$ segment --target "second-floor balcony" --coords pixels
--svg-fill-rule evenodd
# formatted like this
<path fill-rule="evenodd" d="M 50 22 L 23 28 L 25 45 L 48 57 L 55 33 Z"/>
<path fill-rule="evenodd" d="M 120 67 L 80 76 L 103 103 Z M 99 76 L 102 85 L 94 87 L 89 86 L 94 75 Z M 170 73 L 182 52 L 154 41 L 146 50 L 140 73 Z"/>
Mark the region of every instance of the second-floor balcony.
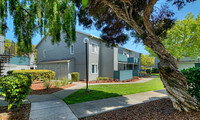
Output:
<path fill-rule="evenodd" d="M 127 57 L 127 56 L 122 54 L 118 54 L 118 62 L 122 62 L 131 63 L 139 64 L 139 58 L 131 57 Z"/>

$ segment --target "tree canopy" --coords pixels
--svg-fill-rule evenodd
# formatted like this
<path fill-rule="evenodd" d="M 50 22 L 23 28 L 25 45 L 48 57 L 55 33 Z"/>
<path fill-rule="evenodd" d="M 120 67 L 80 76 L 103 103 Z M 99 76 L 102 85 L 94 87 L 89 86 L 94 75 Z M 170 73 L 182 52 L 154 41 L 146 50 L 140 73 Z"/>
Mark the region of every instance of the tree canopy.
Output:
<path fill-rule="evenodd" d="M 150 57 L 150 56 L 146 54 L 147 55 L 141 54 L 141 66 L 146 67 L 151 67 L 155 65 L 155 58 L 154 57 Z"/>
<path fill-rule="evenodd" d="M 74 4 L 71 0 L 1 0 L 0 3 L 0 34 L 5 34 L 7 27 L 6 18 L 7 20 L 9 13 L 12 18 L 13 18 L 14 24 L 14 29 L 15 37 L 17 37 L 19 46 L 23 46 L 22 52 L 31 52 L 32 48 L 32 37 L 39 33 L 42 35 L 47 35 L 47 31 L 53 38 L 52 39 L 52 43 L 59 42 L 61 39 L 61 29 L 66 35 L 64 38 L 66 42 L 68 45 L 75 41 L 75 36 L 76 16 L 76 12 Z"/>
<path fill-rule="evenodd" d="M 196 58 L 200 56 L 200 18 L 200 14 L 196 17 L 198 18 L 194 18 L 194 14 L 190 13 L 185 16 L 185 19 L 176 21 L 174 26 L 169 30 L 167 31 L 167 35 L 165 38 L 161 38 L 162 42 L 169 52 L 179 61 L 181 58 L 186 57 Z M 146 49 L 151 55 L 156 57 L 156 55 L 152 50 L 147 47 L 146 48 Z"/>

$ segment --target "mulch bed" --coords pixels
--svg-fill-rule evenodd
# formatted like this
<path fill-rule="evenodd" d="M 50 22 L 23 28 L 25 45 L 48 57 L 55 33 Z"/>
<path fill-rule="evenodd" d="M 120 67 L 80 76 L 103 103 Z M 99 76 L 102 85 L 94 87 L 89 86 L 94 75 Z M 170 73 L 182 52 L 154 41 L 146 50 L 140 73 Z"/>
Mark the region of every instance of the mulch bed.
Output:
<path fill-rule="evenodd" d="M 128 80 L 120 81 L 118 79 L 116 80 L 111 79 L 107 80 L 93 80 L 88 82 L 89 84 L 102 83 L 118 83 L 131 82 L 135 82 L 140 80 L 142 80 L 137 77 L 133 77 L 133 78 Z M 82 81 L 79 82 L 86 83 L 86 80 Z"/>
<path fill-rule="evenodd" d="M 34 81 L 31 86 L 32 92 L 31 91 L 30 95 L 38 94 L 36 95 L 49 94 L 62 90 L 63 90 L 70 87 L 74 86 L 76 84 L 69 84 L 64 86 L 56 87 L 55 86 L 54 81 L 50 89 L 46 89 L 44 86 L 44 83 L 41 81 Z"/>
<path fill-rule="evenodd" d="M 200 118 L 200 112 L 193 112 L 189 113 L 185 112 L 180 112 L 174 109 L 173 108 L 171 101 L 167 98 L 163 98 L 165 99 L 162 99 L 150 102 L 140 104 L 112 111 L 96 115 L 80 119 L 81 120 L 199 120 Z"/>
<path fill-rule="evenodd" d="M 24 104 L 19 107 L 19 108 L 15 106 L 14 105 L 9 111 L 7 107 L 0 107 L 0 120 L 29 120 L 29 119 L 31 104 Z"/>

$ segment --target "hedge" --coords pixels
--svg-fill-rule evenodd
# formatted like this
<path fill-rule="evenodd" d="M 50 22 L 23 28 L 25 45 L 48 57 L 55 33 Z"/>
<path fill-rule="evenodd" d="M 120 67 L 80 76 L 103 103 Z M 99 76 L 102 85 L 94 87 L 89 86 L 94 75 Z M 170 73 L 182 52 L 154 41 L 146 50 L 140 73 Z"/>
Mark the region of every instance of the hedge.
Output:
<path fill-rule="evenodd" d="M 47 79 L 54 79 L 55 75 L 55 72 L 50 70 L 12 70 L 14 71 L 8 71 L 8 73 L 7 71 L 8 75 L 17 75 L 22 74 L 27 75 L 27 74 L 32 76 L 32 80 L 36 80 Z"/>
<path fill-rule="evenodd" d="M 21 103 L 22 104 L 24 99 L 28 96 L 31 90 L 30 85 L 31 87 L 32 79 L 31 81 L 31 76 L 27 75 L 26 76 L 22 75 L 11 75 L 13 76 L 8 76 L 1 78 L 1 80 L 0 84 L 2 88 L 2 92 L 1 95 L 4 96 L 5 96 L 5 101 L 7 101 L 9 103 L 8 108 L 9 109 L 11 108 L 13 104 L 17 104 L 18 108 L 19 107 Z"/>
<path fill-rule="evenodd" d="M 200 100 L 200 67 L 196 67 L 196 68 L 183 69 L 181 72 L 183 73 L 187 80 L 188 89 L 188 93 L 193 97 L 195 97 L 199 102 Z"/>
<path fill-rule="evenodd" d="M 71 75 L 72 81 L 75 82 L 79 81 L 80 77 L 79 79 L 79 73 L 77 72 L 72 72 Z"/>

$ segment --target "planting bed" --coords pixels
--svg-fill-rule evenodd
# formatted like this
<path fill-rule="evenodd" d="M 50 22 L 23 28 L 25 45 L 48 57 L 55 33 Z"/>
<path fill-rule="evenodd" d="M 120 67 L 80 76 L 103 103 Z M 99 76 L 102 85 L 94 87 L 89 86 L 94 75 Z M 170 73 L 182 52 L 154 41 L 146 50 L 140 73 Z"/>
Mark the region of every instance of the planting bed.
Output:
<path fill-rule="evenodd" d="M 95 80 L 87 82 L 90 84 L 101 83 L 117 83 L 130 82 L 135 82 L 140 80 L 142 80 L 137 77 L 133 77 L 133 78 L 128 80 L 120 81 L 118 79 L 116 80 L 111 79 L 107 80 Z M 82 81 L 79 82 L 86 83 L 86 80 Z"/>
<path fill-rule="evenodd" d="M 171 101 L 167 98 L 159 100 L 136 105 L 125 108 L 120 109 L 104 113 L 88 117 L 80 119 L 81 120 L 199 120 L 200 116 L 200 112 L 193 112 L 189 113 L 185 112 L 180 112 L 174 109 L 173 108 Z"/>
<path fill-rule="evenodd" d="M 50 89 L 46 89 L 44 86 L 44 83 L 41 81 L 34 81 L 31 86 L 32 93 L 31 91 L 30 95 L 37 94 L 41 95 L 42 94 L 49 94 L 65 89 L 73 86 L 76 84 L 70 84 L 63 86 L 55 87 L 54 81 Z"/>
<path fill-rule="evenodd" d="M 0 107 L 0 120 L 29 120 L 29 119 L 31 104 L 24 104 L 19 107 L 19 108 L 15 106 L 14 105 L 9 111 L 6 105 L 6 107 Z"/>

